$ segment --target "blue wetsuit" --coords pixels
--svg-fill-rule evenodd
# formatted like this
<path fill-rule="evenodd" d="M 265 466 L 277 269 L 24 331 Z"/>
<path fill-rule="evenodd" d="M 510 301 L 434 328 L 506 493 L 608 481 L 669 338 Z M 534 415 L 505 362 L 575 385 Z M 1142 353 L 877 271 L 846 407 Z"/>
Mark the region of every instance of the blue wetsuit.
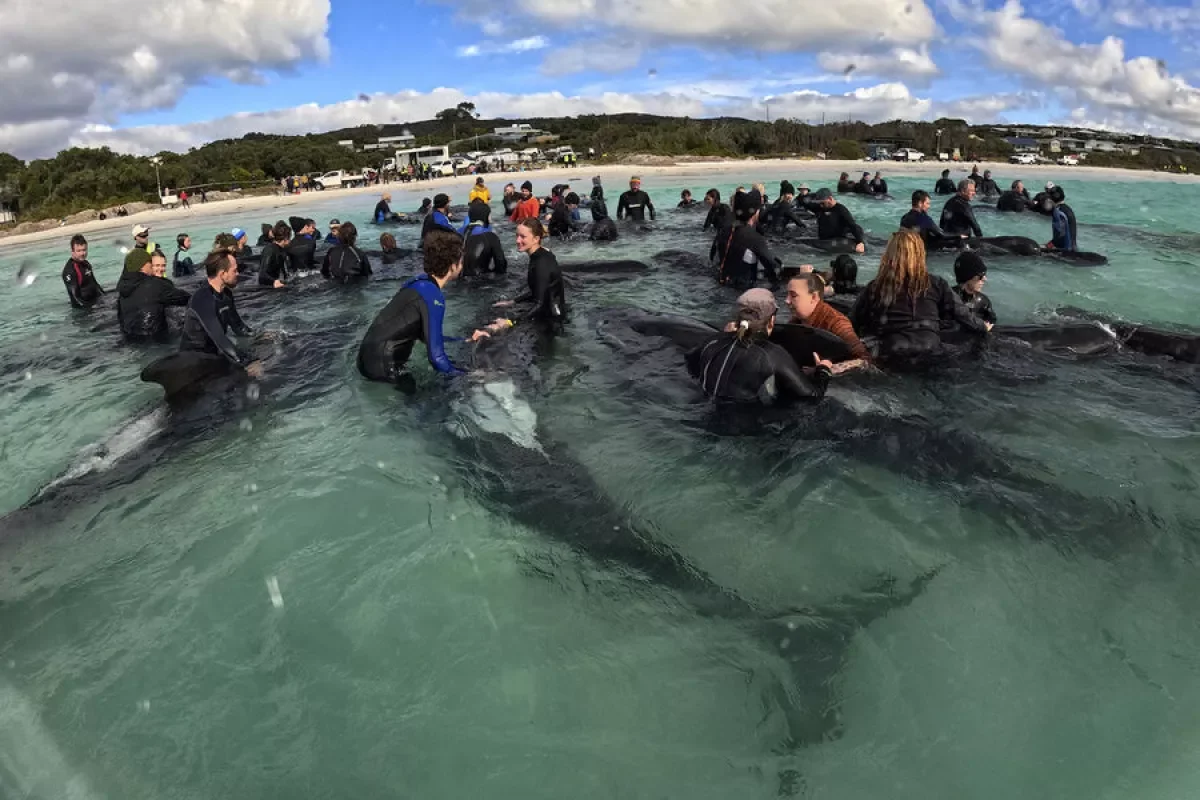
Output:
<path fill-rule="evenodd" d="M 1052 213 L 1052 243 L 1055 249 L 1070 251 L 1075 250 L 1076 246 L 1072 221 L 1063 204 L 1055 206 Z"/>
<path fill-rule="evenodd" d="M 444 349 L 444 341 L 462 341 L 453 337 L 445 337 L 442 332 L 445 310 L 445 299 L 441 290 L 429 276 L 422 274 L 405 283 L 389 303 L 378 314 L 365 335 L 358 354 L 358 367 L 361 374 L 370 380 L 393 382 L 398 379 L 411 355 L 413 343 L 419 340 L 426 344 L 430 363 L 439 372 L 450 375 L 459 374 L 463 372 L 450 361 Z"/>
<path fill-rule="evenodd" d="M 323 241 L 327 244 L 334 245 L 339 244 L 339 240 L 336 233 L 330 232 Z"/>
<path fill-rule="evenodd" d="M 422 241 L 430 231 L 441 228 L 452 232 L 458 232 L 445 214 L 438 210 L 434 210 L 424 219 L 421 235 Z"/>
<path fill-rule="evenodd" d="M 381 199 L 377 204 L 374 214 L 374 220 L 377 224 L 381 224 L 389 219 L 392 215 L 391 209 L 387 201 Z"/>

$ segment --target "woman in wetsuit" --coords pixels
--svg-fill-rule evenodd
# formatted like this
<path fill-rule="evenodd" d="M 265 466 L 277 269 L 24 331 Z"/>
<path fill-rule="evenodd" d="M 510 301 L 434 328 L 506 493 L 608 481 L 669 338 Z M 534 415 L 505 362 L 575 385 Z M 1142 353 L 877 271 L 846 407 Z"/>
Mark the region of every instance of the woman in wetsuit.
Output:
<path fill-rule="evenodd" d="M 819 400 L 824 395 L 833 368 L 831 363 L 813 354 L 816 370 L 812 378 L 806 377 L 788 352 L 767 339 L 774 328 L 777 307 L 772 292 L 757 287 L 744 293 L 738 299 L 733 330 L 717 334 L 709 341 L 686 355 L 688 368 L 692 375 L 700 380 L 705 394 L 714 400 L 739 403 L 758 402 L 768 404 L 803 399 Z"/>
<path fill-rule="evenodd" d="M 535 216 L 520 221 L 517 227 L 516 243 L 518 251 L 529 254 L 528 291 L 514 300 L 501 301 L 495 304 L 498 308 L 519 305 L 528 306 L 529 317 L 544 322 L 565 322 L 567 310 L 561 269 L 554 254 L 541 245 L 548 231 Z"/>
<path fill-rule="evenodd" d="M 920 235 L 912 230 L 902 230 L 892 235 L 881 260 L 878 274 L 859 295 L 849 317 L 860 337 L 875 337 L 880 358 L 910 358 L 936 353 L 941 347 L 940 329 L 955 322 L 964 329 L 983 335 L 991 330 L 992 325 L 981 320 L 967 309 L 945 280 L 927 272 L 925 247 Z"/>
<path fill-rule="evenodd" d="M 444 349 L 444 341 L 458 341 L 444 337 L 442 329 L 446 305 L 443 287 L 462 273 L 462 238 L 455 232 L 438 229 L 426 236 L 423 252 L 425 272 L 405 283 L 389 303 L 378 314 L 369 328 L 360 346 L 357 361 L 359 372 L 369 380 L 396 383 L 403 377 L 415 341 L 426 343 L 429 361 L 436 371 L 448 375 L 462 374 L 461 370 L 451 362 Z M 469 339 L 475 341 L 487 335 L 487 331 L 476 330 Z M 500 320 L 487 330 L 498 330 Z"/>
<path fill-rule="evenodd" d="M 709 208 L 702 230 L 707 231 L 711 228 L 719 232 L 733 222 L 733 213 L 729 205 L 722 203 L 720 193 L 717 189 L 713 188 L 706 192 L 704 202 Z"/>

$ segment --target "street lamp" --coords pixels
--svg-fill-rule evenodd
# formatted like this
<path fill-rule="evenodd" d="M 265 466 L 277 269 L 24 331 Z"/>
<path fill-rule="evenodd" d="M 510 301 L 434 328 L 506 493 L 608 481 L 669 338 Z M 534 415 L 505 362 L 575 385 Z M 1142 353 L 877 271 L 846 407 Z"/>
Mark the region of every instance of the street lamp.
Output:
<path fill-rule="evenodd" d="M 156 182 L 158 190 L 158 195 L 161 200 L 162 194 L 162 190 L 159 166 L 161 162 L 161 157 L 157 156 L 149 158 L 150 162 L 154 164 L 156 173 Z"/>

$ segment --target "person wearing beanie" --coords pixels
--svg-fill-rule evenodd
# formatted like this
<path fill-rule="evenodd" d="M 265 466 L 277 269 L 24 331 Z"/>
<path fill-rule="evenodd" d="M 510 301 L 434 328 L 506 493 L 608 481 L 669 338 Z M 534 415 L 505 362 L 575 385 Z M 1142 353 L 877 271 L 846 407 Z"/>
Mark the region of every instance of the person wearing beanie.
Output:
<path fill-rule="evenodd" d="M 335 218 L 329 221 L 329 231 L 324 241 L 325 244 L 334 245 L 339 242 L 338 235 L 338 230 L 341 221 Z"/>
<path fill-rule="evenodd" d="M 774 255 L 766 241 L 757 229 L 758 217 L 763 203 L 757 189 L 735 195 L 734 222 L 717 233 L 710 251 L 710 259 L 716 261 L 718 282 L 743 291 L 756 286 L 760 264 L 772 287 L 777 287 L 779 282 L 777 270 L 782 268 L 782 261 Z"/>
<path fill-rule="evenodd" d="M 688 209 L 696 207 L 700 203 L 695 200 L 689 188 L 681 191 L 680 201 L 676 207 L 683 209 Z"/>
<path fill-rule="evenodd" d="M 641 189 L 641 177 L 633 176 L 629 184 L 630 188 L 619 197 L 617 216 L 618 221 L 627 218 L 634 221 L 644 221 L 647 209 L 651 221 L 655 220 L 655 210 L 649 195 Z"/>
<path fill-rule="evenodd" d="M 477 177 L 474 186 L 471 190 L 468 197 L 468 203 L 472 202 L 477 199 L 481 200 L 485 203 L 490 203 L 490 190 L 486 187 L 484 177 Z"/>
<path fill-rule="evenodd" d="M 942 171 L 941 176 L 935 185 L 934 194 L 941 195 L 951 195 L 956 193 L 957 189 L 954 182 L 950 177 L 950 170 L 946 169 Z"/>
<path fill-rule="evenodd" d="M 444 193 L 439 193 L 432 199 L 432 211 L 424 218 L 421 235 L 422 242 L 431 231 L 438 229 L 448 230 L 457 233 L 449 218 L 450 197 Z"/>
<path fill-rule="evenodd" d="M 562 238 L 569 238 L 575 231 L 575 225 L 571 214 L 578 209 L 580 199 L 575 192 L 570 192 L 554 207 L 548 227 L 550 235 Z"/>
<path fill-rule="evenodd" d="M 863 172 L 860 180 L 856 183 L 853 192 L 859 194 L 871 194 L 870 179 L 870 172 Z"/>
<path fill-rule="evenodd" d="M 954 264 L 956 284 L 954 291 L 969 310 L 982 320 L 994 324 L 998 321 L 994 311 L 990 299 L 981 291 L 986 281 L 987 268 L 983 260 L 976 252 L 968 251 L 959 255 Z"/>
<path fill-rule="evenodd" d="M 504 274 L 507 270 L 508 263 L 500 238 L 490 227 L 491 206 L 477 199 L 468 206 L 468 221 L 461 232 L 464 236 L 463 275 L 471 276 L 489 273 Z"/>
<path fill-rule="evenodd" d="M 1058 185 L 1049 190 L 1049 194 L 1052 205 L 1052 240 L 1045 245 L 1046 249 L 1068 251 L 1073 251 L 1077 249 L 1077 224 L 1073 210 L 1065 202 L 1065 191 Z"/>
<path fill-rule="evenodd" d="M 527 180 L 521 185 L 520 194 L 520 200 L 509 219 L 516 224 L 525 219 L 539 217 L 540 211 L 540 203 L 533 195 L 533 186 L 531 182 Z"/>
<path fill-rule="evenodd" d="M 811 378 L 805 376 L 794 358 L 782 347 L 768 340 L 774 328 L 778 308 L 772 293 L 766 289 L 754 288 L 745 292 L 738 298 L 734 318 L 725 331 L 715 334 L 712 339 L 687 354 L 686 361 L 690 374 L 700 380 L 705 395 L 719 402 L 776 404 L 802 399 L 818 400 L 824 396 L 833 368 L 832 363 L 813 353 L 813 365 L 817 369 Z"/>
<path fill-rule="evenodd" d="M 778 200 L 760 215 L 758 229 L 760 233 L 785 234 L 788 225 L 792 224 L 802 231 L 804 227 L 804 221 L 797 215 L 794 200 L 795 189 L 789 181 L 782 181 L 780 185 L 781 194 Z"/>

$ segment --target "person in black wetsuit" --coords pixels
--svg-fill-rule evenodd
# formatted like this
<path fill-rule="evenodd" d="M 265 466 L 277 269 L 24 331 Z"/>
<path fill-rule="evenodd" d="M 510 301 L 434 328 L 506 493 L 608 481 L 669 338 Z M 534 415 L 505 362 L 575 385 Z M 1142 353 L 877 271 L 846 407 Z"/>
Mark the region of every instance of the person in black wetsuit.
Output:
<path fill-rule="evenodd" d="M 1056 187 L 1053 182 L 1046 182 L 1044 191 L 1040 192 L 1033 198 L 1031 208 L 1033 210 L 1048 216 L 1052 215 L 1053 209 L 1053 201 L 1051 198 L 1051 193 Z"/>
<path fill-rule="evenodd" d="M 97 282 L 91 265 L 87 258 L 88 244 L 84 236 L 77 234 L 71 238 L 70 243 L 72 255 L 63 268 L 62 277 L 70 303 L 75 308 L 91 308 L 106 291 Z"/>
<path fill-rule="evenodd" d="M 943 195 L 950 195 L 955 194 L 957 190 L 954 182 L 950 177 L 950 170 L 946 169 L 942 171 L 940 179 L 935 183 L 934 194 Z"/>
<path fill-rule="evenodd" d="M 842 172 L 839 177 L 837 187 L 837 193 L 850 193 L 855 191 L 855 183 L 850 178 L 848 172 Z"/>
<path fill-rule="evenodd" d="M 958 255 L 954 265 L 956 284 L 954 291 L 967 309 L 985 322 L 995 324 L 998 320 L 990 300 L 982 291 L 987 275 L 987 267 L 983 260 L 977 253 L 969 251 Z"/>
<path fill-rule="evenodd" d="M 877 171 L 869 184 L 869 190 L 871 194 L 882 195 L 888 194 L 888 185 L 886 181 L 882 176 L 881 171 Z"/>
<path fill-rule="evenodd" d="M 444 349 L 445 341 L 459 341 L 443 335 L 443 326 L 446 304 L 443 287 L 460 276 L 462 269 L 462 239 L 456 232 L 438 229 L 430 233 L 423 250 L 424 272 L 406 283 L 376 316 L 361 342 L 357 358 L 358 371 L 368 380 L 397 383 L 407 374 L 405 368 L 417 340 L 425 343 L 430 363 L 436 371 L 444 375 L 457 375 L 463 372 L 449 358 Z M 469 339 L 474 341 L 511 324 L 506 320 L 498 320 L 485 330 L 476 330 Z"/>
<path fill-rule="evenodd" d="M 287 223 L 280 221 L 272 228 L 272 239 L 263 248 L 260 259 L 258 279 L 258 285 L 280 289 L 285 287 L 285 279 L 290 279 L 287 253 L 285 249 L 290 244 L 292 231 Z"/>
<path fill-rule="evenodd" d="M 589 230 L 589 239 L 593 241 L 614 241 L 618 239 L 618 230 L 616 224 L 608 215 L 606 203 L 603 196 L 602 188 L 598 185 L 593 188 L 590 210 L 593 220 Z"/>
<path fill-rule="evenodd" d="M 970 203 L 976 192 L 976 183 L 968 178 L 959 182 L 957 194 L 947 200 L 941 215 L 940 226 L 945 234 L 952 236 L 965 236 L 983 237 L 982 232 Z"/>
<path fill-rule="evenodd" d="M 249 336 L 253 333 L 237 313 L 232 289 L 238 284 L 238 271 L 236 259 L 227 249 L 210 253 L 204 263 L 207 280 L 191 297 L 184 320 L 180 344 L 180 352 L 198 352 L 224 356 L 231 364 L 244 369 L 252 378 L 261 376 L 261 365 L 232 341 L 226 333 L 231 330 L 237 337 Z"/>
<path fill-rule="evenodd" d="M 655 210 L 649 195 L 641 189 L 641 179 L 635 175 L 629 182 L 630 189 L 620 196 L 618 204 L 617 215 L 618 220 L 627 218 L 634 221 L 644 221 L 647 209 L 651 220 L 655 220 Z"/>
<path fill-rule="evenodd" d="M 295 273 L 303 272 L 310 273 L 316 270 L 316 261 L 315 257 L 316 245 L 316 222 L 312 219 L 297 220 L 297 222 L 303 222 L 286 248 L 291 271 Z"/>
<path fill-rule="evenodd" d="M 580 199 L 575 192 L 569 192 L 560 203 L 555 206 L 549 222 L 549 231 L 550 235 L 561 238 L 570 238 L 575 231 L 575 226 L 572 215 L 579 206 Z"/>
<path fill-rule="evenodd" d="M 808 185 L 801 185 L 797 190 L 797 195 L 795 199 L 795 203 L 798 210 L 811 214 L 815 216 L 821 205 L 820 201 L 816 199 L 816 195 L 811 193 Z"/>
<path fill-rule="evenodd" d="M 471 276 L 488 273 L 503 274 L 507 271 L 507 258 L 499 237 L 490 228 L 490 206 L 478 199 L 469 205 L 468 214 L 468 222 L 464 232 L 465 237 L 464 246 L 462 275 Z"/>
<path fill-rule="evenodd" d="M 764 212 L 760 213 L 758 227 L 759 233 L 781 234 L 785 232 L 789 223 L 794 225 L 799 229 L 803 230 L 804 222 L 796 213 L 794 202 L 795 189 L 789 181 L 782 181 L 780 187 L 781 193 L 779 199 Z"/>
<path fill-rule="evenodd" d="M 872 194 L 870 175 L 870 172 L 864 172 L 859 180 L 855 185 L 854 192 L 860 194 Z"/>
<path fill-rule="evenodd" d="M 423 217 L 429 214 L 433 207 L 433 200 L 427 197 L 422 199 L 422 203 L 415 213 Z"/>
<path fill-rule="evenodd" d="M 718 262 L 718 282 L 742 291 L 752 288 L 757 283 L 760 264 L 771 286 L 777 287 L 779 283 L 778 269 L 782 268 L 782 261 L 772 253 L 766 241 L 756 229 L 756 225 L 762 202 L 757 189 L 736 196 L 736 223 L 718 232 L 710 253 Z"/>
<path fill-rule="evenodd" d="M 384 193 L 373 211 L 373 219 L 376 224 L 380 224 L 389 220 L 393 217 L 393 213 L 390 207 L 391 197 L 390 193 Z"/>
<path fill-rule="evenodd" d="M 510 182 L 504 186 L 502 200 L 502 205 L 505 218 L 510 218 L 515 211 L 517 206 L 520 202 L 520 197 L 516 190 L 515 185 Z"/>
<path fill-rule="evenodd" d="M 814 198 L 821 204 L 816 214 L 818 238 L 822 240 L 849 239 L 855 243 L 855 253 L 865 253 L 864 235 L 862 229 L 856 222 L 848 209 L 839 203 L 828 189 L 819 189 Z"/>
<path fill-rule="evenodd" d="M 1000 195 L 1000 190 L 996 181 L 992 178 L 992 174 L 990 170 L 985 170 L 982 178 L 978 181 L 977 188 L 978 194 L 984 197 L 991 197 Z"/>
<path fill-rule="evenodd" d="M 920 233 L 928 249 L 940 249 L 946 247 L 960 245 L 964 236 L 947 236 L 937 225 L 928 214 L 931 203 L 930 195 L 921 189 L 912 193 L 912 209 L 901 218 L 900 227 L 916 231 Z"/>
<path fill-rule="evenodd" d="M 182 233 L 177 236 L 177 250 L 174 256 L 173 263 L 173 277 L 179 278 L 189 276 L 195 274 L 196 269 L 192 259 L 188 256 L 183 255 L 191 249 L 191 238 L 187 233 Z"/>
<path fill-rule="evenodd" d="M 699 202 L 694 199 L 690 190 L 685 188 L 681 193 L 681 199 L 677 207 L 687 209 L 699 205 Z"/>
<path fill-rule="evenodd" d="M 975 165 L 967 179 L 973 182 L 978 190 L 980 184 L 984 178 L 980 174 L 978 165 Z"/>
<path fill-rule="evenodd" d="M 819 400 L 824 396 L 833 368 L 831 363 L 813 354 L 816 369 L 812 378 L 806 377 L 792 356 L 780 346 L 769 341 L 778 309 L 773 295 L 767 289 L 751 289 L 739 296 L 733 330 L 717 334 L 709 341 L 687 354 L 686 361 L 690 373 L 701 381 L 702 389 L 707 396 L 718 402 L 775 404 L 804 399 Z"/>
<path fill-rule="evenodd" d="M 343 284 L 359 281 L 372 275 L 372 268 L 368 257 L 357 246 L 357 228 L 351 222 L 339 224 L 338 243 L 326 251 L 321 268 L 321 273 L 324 278 Z"/>
<path fill-rule="evenodd" d="M 1001 193 L 997 203 L 997 210 L 1007 212 L 1023 212 L 1032 207 L 1032 202 L 1021 180 L 1014 180 L 1010 190 Z"/>
<path fill-rule="evenodd" d="M 517 225 L 517 251 L 529 254 L 529 266 L 527 276 L 528 291 L 514 300 L 506 300 L 495 303 L 496 307 L 524 306 L 523 311 L 536 321 L 547 323 L 560 324 L 566 321 L 568 310 L 565 299 L 565 292 L 561 269 L 554 254 L 541 246 L 547 232 L 541 222 L 535 218 L 527 218 Z"/>
<path fill-rule="evenodd" d="M 717 189 L 713 188 L 706 192 L 704 202 L 709 208 L 702 230 L 706 233 L 710 228 L 719 231 L 733 223 L 733 213 L 729 205 L 722 203 L 720 193 Z"/>
<path fill-rule="evenodd" d="M 945 323 L 957 323 L 964 329 L 984 335 L 992 327 L 968 311 L 945 280 L 927 272 L 925 248 L 920 236 L 913 231 L 902 230 L 892 235 L 881 261 L 878 274 L 859 295 L 849 317 L 857 333 L 867 343 L 872 339 L 877 343 L 878 357 L 904 359 L 935 354 L 941 350 L 940 331 Z"/>
<path fill-rule="evenodd" d="M 165 254 L 155 253 L 148 264 L 137 272 L 123 272 L 117 287 L 118 296 L 117 309 L 119 326 L 127 339 L 133 341 L 163 341 L 168 333 L 166 307 L 188 305 L 190 293 L 175 287 L 171 281 L 165 278 L 166 266 Z"/>
<path fill-rule="evenodd" d="M 261 234 L 256 244 L 260 247 L 264 246 L 271 241 L 273 233 L 273 225 L 266 223 L 261 223 Z"/>

